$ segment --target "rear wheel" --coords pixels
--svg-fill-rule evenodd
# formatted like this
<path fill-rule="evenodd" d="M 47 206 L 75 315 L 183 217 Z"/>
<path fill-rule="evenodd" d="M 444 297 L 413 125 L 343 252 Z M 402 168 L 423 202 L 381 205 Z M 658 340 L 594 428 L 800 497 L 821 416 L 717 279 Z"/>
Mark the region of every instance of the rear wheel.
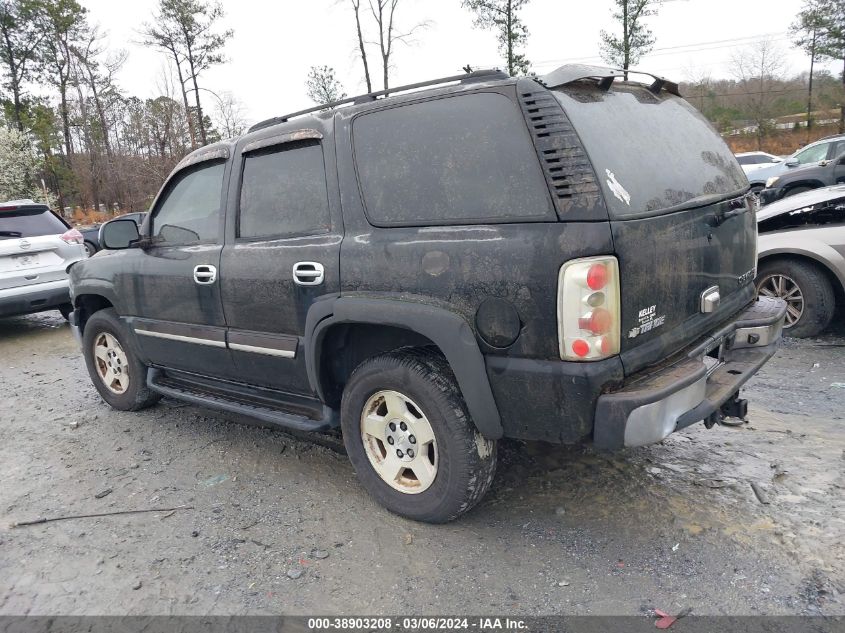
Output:
<path fill-rule="evenodd" d="M 367 360 L 354 371 L 345 388 L 342 401 L 342 425 L 344 441 L 349 457 L 363 486 L 381 504 L 391 511 L 414 520 L 437 523 L 450 521 L 472 508 L 489 489 L 496 467 L 496 443 L 481 437 L 470 419 L 449 365 L 440 355 L 423 350 L 399 350 Z"/>
<path fill-rule="evenodd" d="M 162 397 L 147 388 L 146 383 L 147 368 L 137 357 L 128 342 L 128 337 L 123 325 L 111 307 L 97 312 L 89 318 L 85 326 L 83 336 L 83 352 L 89 374 L 95 387 L 105 401 L 115 409 L 124 410 L 140 410 L 157 402 Z"/>
<path fill-rule="evenodd" d="M 835 295 L 831 284 L 822 271 L 812 264 L 796 260 L 780 259 L 766 262 L 759 269 L 756 285 L 759 295 L 784 299 L 787 303 L 787 312 L 784 326 L 786 335 L 799 338 L 814 336 L 822 332 L 831 322 L 835 309 Z"/>
<path fill-rule="evenodd" d="M 815 188 L 806 186 L 805 186 L 801 186 L 797 187 L 790 188 L 785 192 L 784 197 L 788 197 L 809 191 Z"/>
<path fill-rule="evenodd" d="M 86 253 L 86 257 L 90 257 L 94 255 L 97 251 L 97 247 L 93 243 L 86 240 L 83 243 L 84 248 Z"/>

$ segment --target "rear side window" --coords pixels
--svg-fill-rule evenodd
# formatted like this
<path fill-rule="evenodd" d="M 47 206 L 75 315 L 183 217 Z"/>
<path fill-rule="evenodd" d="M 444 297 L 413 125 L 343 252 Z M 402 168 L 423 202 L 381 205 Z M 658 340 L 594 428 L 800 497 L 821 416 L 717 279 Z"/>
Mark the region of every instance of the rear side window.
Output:
<path fill-rule="evenodd" d="M 176 176 L 163 200 L 158 206 L 152 221 L 153 236 L 163 245 L 187 245 L 205 241 L 218 240 L 224 165 L 223 161 L 213 164 L 203 163 L 201 167 L 188 170 Z"/>
<path fill-rule="evenodd" d="M 520 110 L 507 96 L 492 93 L 475 93 L 401 106 L 363 115 L 355 120 L 353 127 L 354 153 L 366 212 L 370 222 L 378 226 L 431 225 L 556 219 L 547 186 Z"/>
<path fill-rule="evenodd" d="M 247 155 L 244 160 L 238 235 L 243 238 L 262 238 L 321 233 L 330 230 L 330 220 L 325 170 L 322 151 L 319 143 L 311 142 L 305 144 L 289 144 L 264 150 Z"/>
<path fill-rule="evenodd" d="M 47 235 L 57 235 L 62 234 L 68 230 L 67 226 L 49 210 L 43 209 L 20 209 L 12 211 L 0 211 L 0 240 L 14 239 Z"/>

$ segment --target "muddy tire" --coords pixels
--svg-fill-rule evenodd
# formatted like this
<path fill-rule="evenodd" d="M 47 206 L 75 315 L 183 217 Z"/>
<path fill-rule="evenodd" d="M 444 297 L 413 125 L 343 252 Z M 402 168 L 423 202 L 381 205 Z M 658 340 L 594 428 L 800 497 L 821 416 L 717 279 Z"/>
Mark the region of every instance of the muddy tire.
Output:
<path fill-rule="evenodd" d="M 370 358 L 354 371 L 344 389 L 341 410 L 344 443 L 353 466 L 364 488 L 382 505 L 392 512 L 411 519 L 431 523 L 446 523 L 468 511 L 480 501 L 491 485 L 496 468 L 496 442 L 484 439 L 478 432 L 470 418 L 450 367 L 443 357 L 427 350 L 405 349 Z"/>
<path fill-rule="evenodd" d="M 788 308 L 784 331 L 785 336 L 800 338 L 816 336 L 828 327 L 834 315 L 835 309 L 835 295 L 831 283 L 822 271 L 815 265 L 801 261 L 786 259 L 779 259 L 766 262 L 760 266 L 755 284 L 759 295 L 777 297 L 787 300 Z"/>
<path fill-rule="evenodd" d="M 125 328 L 111 307 L 97 312 L 89 318 L 85 325 L 82 342 L 85 362 L 93 384 L 104 400 L 115 409 L 127 411 L 136 411 L 150 406 L 160 400 L 161 396 L 147 388 L 146 381 L 147 368 L 137 357 L 130 344 Z"/>

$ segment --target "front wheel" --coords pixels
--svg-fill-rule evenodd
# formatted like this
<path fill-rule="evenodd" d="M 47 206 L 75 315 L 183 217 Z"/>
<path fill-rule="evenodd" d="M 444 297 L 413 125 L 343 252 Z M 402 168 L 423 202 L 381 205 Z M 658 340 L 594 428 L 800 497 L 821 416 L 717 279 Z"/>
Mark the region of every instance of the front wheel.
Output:
<path fill-rule="evenodd" d="M 149 390 L 146 384 L 147 367 L 137 358 L 129 343 L 125 328 L 111 307 L 97 312 L 89 318 L 84 328 L 83 339 L 83 354 L 90 377 L 95 387 L 105 401 L 115 409 L 129 411 L 139 410 L 150 406 L 159 400 L 162 396 Z"/>
<path fill-rule="evenodd" d="M 345 388 L 342 401 L 342 427 L 345 446 L 354 468 L 363 486 L 379 503 L 394 513 L 419 521 L 441 523 L 455 519 L 478 503 L 491 485 L 496 465 L 496 443 L 481 436 L 472 423 L 450 367 L 443 357 L 429 351 L 407 349 L 389 353 L 367 360 L 354 371 Z"/>

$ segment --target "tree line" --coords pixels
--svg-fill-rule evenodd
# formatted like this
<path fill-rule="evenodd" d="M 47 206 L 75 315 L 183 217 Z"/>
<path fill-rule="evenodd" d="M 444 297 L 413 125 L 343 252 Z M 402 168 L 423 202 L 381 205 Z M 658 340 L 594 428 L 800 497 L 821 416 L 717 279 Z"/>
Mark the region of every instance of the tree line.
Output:
<path fill-rule="evenodd" d="M 234 34 L 223 26 L 224 11 L 218 0 L 160 0 L 148 20 L 137 30 L 137 42 L 158 49 L 167 63 L 156 83 L 156 97 L 143 98 L 125 93 L 117 83 L 127 52 L 106 47 L 104 35 L 79 0 L 0 0 L 0 57 L 2 113 L 6 123 L 0 127 L 0 170 L 10 166 L 0 178 L 0 198 L 41 197 L 60 207 L 145 210 L 164 178 L 184 155 L 199 146 L 242 133 L 246 127 L 242 105 L 229 93 L 216 93 L 203 82 L 207 70 L 227 62 L 224 49 Z M 810 57 L 809 69 L 797 77 L 784 77 L 783 53 L 767 40 L 735 51 L 730 78 L 694 77 L 682 86 L 689 99 L 723 131 L 748 121 L 762 146 L 776 117 L 806 111 L 811 128 L 816 111 L 840 108 L 840 126 L 845 128 L 845 0 L 806 0 L 790 31 L 791 41 Z M 354 38 L 361 76 L 368 92 L 390 89 L 397 48 L 411 44 L 430 25 L 428 21 L 409 23 L 406 17 L 407 0 L 336 0 L 337 5 L 348 10 L 350 35 Z M 614 0 L 607 28 L 598 33 L 601 57 L 607 64 L 628 71 L 655 48 L 657 39 L 648 24 L 667 0 Z M 523 13 L 530 0 L 453 0 L 472 15 L 474 27 L 494 32 L 505 71 L 512 75 L 532 75 L 532 65 L 525 51 L 530 37 Z M 314 65 L 308 75 L 304 91 L 318 105 L 345 98 L 345 88 L 331 65 Z M 841 78 L 819 69 L 820 61 L 842 63 Z"/>

